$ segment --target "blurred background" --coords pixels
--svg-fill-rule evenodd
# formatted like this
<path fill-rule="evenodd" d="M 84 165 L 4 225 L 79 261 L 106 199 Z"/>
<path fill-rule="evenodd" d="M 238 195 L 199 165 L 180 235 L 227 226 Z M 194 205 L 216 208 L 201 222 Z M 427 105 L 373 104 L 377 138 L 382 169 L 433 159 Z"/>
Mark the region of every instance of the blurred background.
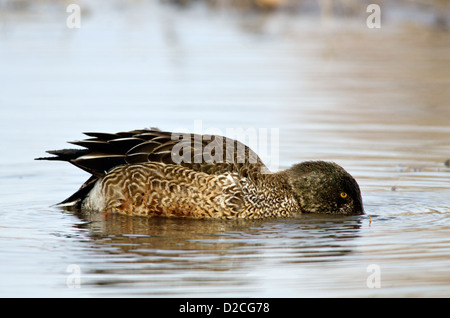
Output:
<path fill-rule="evenodd" d="M 81 137 L 81 131 L 120 131 L 152 126 L 167 130 L 181 127 L 192 130 L 194 121 L 201 120 L 203 128 L 214 127 L 223 130 L 229 127 L 280 128 L 280 158 L 286 164 L 313 157 L 334 157 L 340 152 L 366 154 L 382 143 L 376 153 L 390 147 L 411 148 L 420 155 L 425 145 L 417 142 L 417 138 L 427 138 L 449 123 L 449 0 L 424 1 L 296 0 L 124 1 L 50 1 L 2 0 L 0 4 L 0 96 L 2 128 L 11 135 L 9 148 L 20 142 L 20 136 L 46 139 L 45 144 L 39 143 L 36 155 L 47 145 L 63 146 L 65 141 Z M 374 2 L 380 6 L 380 28 L 369 28 L 367 7 Z M 80 28 L 70 28 L 72 11 L 66 9 L 72 2 L 80 7 Z"/>
<path fill-rule="evenodd" d="M 243 296 L 314 295 L 448 296 L 449 274 L 450 147 L 450 0 L 196 0 L 113 0 L 69 1 L 47 0 L 0 0 L 0 175 L 1 247 L 3 290 L 21 296 L 24 289 L 33 296 L 44 288 L 43 295 L 58 295 L 65 287 L 65 266 L 70 263 L 80 264 L 93 290 L 81 289 L 83 295 L 136 292 L 155 295 L 187 292 L 191 295 L 239 295 Z M 279 129 L 279 170 L 299 161 L 318 159 L 336 161 L 354 175 L 361 187 L 367 213 L 373 217 L 370 227 L 365 219 L 341 226 L 321 219 L 315 223 L 265 223 L 249 231 L 219 226 L 208 230 L 208 236 L 180 237 L 185 224 L 173 220 L 163 226 L 135 224 L 133 220 L 80 220 L 51 206 L 74 192 L 88 176 L 70 165 L 32 161 L 46 150 L 68 148 L 66 141 L 81 139 L 84 131 L 113 132 L 152 127 L 168 130 L 193 130 L 197 121 L 204 131 L 213 127 L 225 133 L 227 128 Z M 381 264 L 384 289 L 370 291 L 365 284 L 366 264 Z M 181 253 L 183 269 L 197 263 L 207 248 L 206 266 L 195 267 L 184 276 L 177 271 Z M 328 266 L 308 266 L 296 262 L 305 254 L 318 256 L 311 262 L 321 262 L 325 253 Z M 380 28 L 370 28 L 375 21 L 367 10 L 371 3 L 380 7 Z M 72 3 L 80 6 L 80 27 L 72 28 L 74 10 L 66 11 Z M 157 231 L 164 242 L 147 237 L 150 229 Z M 208 280 L 207 289 L 199 288 L 198 277 Z M 223 272 L 208 271 L 210 267 L 219 266 Z M 244 260 L 241 251 L 256 257 Z M 162 258 L 161 269 L 151 267 Z M 95 235 L 84 232 L 93 225 Z M 180 250 L 189 245 L 187 256 Z M 128 277 L 123 285 L 118 277 Z M 191 240 L 204 243 L 188 245 Z M 221 260 L 209 264 L 209 258 Z M 187 226 L 194 233 L 197 226 Z M 337 254 L 334 240 L 339 240 Z"/>

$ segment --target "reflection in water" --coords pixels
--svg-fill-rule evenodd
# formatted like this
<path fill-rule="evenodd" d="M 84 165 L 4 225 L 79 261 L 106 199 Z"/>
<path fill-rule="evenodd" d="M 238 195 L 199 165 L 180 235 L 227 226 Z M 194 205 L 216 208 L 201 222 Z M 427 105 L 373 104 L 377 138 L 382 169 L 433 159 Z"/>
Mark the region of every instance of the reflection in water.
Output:
<path fill-rule="evenodd" d="M 261 246 L 279 240 L 287 240 L 282 244 L 288 247 L 300 250 L 304 249 L 309 256 L 313 247 L 330 248 L 331 253 L 335 249 L 347 246 L 349 240 L 356 238 L 361 224 L 361 217 L 356 216 L 344 217 L 340 216 L 307 214 L 291 219 L 247 220 L 203 220 L 172 218 L 157 218 L 135 217 L 113 214 L 88 213 L 79 216 L 86 221 L 86 225 L 91 231 L 92 240 L 100 244 L 105 243 L 119 246 L 123 253 L 135 252 L 135 247 L 139 245 L 138 254 L 145 250 L 141 248 L 170 251 L 198 251 L 203 254 L 213 250 L 222 253 L 232 253 L 237 249 Z M 318 252 L 319 260 L 322 253 Z"/>
<path fill-rule="evenodd" d="M 242 277 L 236 273 L 251 273 L 253 268 L 269 262 L 275 266 L 302 263 L 336 261 L 336 258 L 352 253 L 354 245 L 353 240 L 358 237 L 361 223 L 366 217 L 357 216 L 345 217 L 339 216 L 306 214 L 294 219 L 260 220 L 208 220 L 132 217 L 125 215 L 77 212 L 76 214 L 84 221 L 83 226 L 89 228 L 94 247 L 108 259 L 106 268 L 96 267 L 91 274 L 95 276 L 93 284 L 118 284 L 151 282 L 151 293 L 161 293 L 163 286 L 171 281 L 184 281 L 185 288 L 195 288 L 195 284 L 187 283 L 195 276 L 195 280 L 206 281 L 215 286 L 225 285 L 230 286 L 256 283 L 252 281 L 242 281 Z M 225 275 L 216 276 L 216 272 L 225 272 Z M 129 276 L 140 275 L 138 280 Z"/>

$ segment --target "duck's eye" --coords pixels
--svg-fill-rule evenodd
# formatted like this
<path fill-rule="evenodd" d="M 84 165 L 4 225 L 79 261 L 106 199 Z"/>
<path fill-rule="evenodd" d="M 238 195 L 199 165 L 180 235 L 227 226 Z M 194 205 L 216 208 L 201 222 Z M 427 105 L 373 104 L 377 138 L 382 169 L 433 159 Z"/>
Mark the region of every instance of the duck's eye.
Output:
<path fill-rule="evenodd" d="M 345 192 L 341 192 L 340 194 L 341 198 L 345 198 L 343 199 L 347 198 L 348 194 Z"/>

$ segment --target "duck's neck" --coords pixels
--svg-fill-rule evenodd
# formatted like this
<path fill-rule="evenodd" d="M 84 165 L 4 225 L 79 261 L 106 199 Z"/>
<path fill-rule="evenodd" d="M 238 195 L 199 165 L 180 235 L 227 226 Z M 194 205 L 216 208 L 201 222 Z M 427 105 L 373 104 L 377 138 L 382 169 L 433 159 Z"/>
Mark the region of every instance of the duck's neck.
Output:
<path fill-rule="evenodd" d="M 247 203 L 261 211 L 265 217 L 269 216 L 286 217 L 291 217 L 301 213 L 301 207 L 296 199 L 289 181 L 289 176 L 287 171 L 279 171 L 281 172 L 271 173 L 259 174 L 257 178 L 253 179 L 248 186 L 249 193 L 251 194 Z"/>

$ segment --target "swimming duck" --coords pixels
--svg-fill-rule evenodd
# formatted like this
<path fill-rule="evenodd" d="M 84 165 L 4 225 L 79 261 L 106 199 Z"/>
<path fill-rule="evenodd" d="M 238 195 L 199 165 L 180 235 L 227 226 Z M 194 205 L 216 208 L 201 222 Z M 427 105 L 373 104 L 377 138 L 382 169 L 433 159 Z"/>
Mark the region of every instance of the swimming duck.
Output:
<path fill-rule="evenodd" d="M 126 132 L 110 133 L 89 132 L 84 134 L 91 138 L 70 143 L 84 148 L 47 151 L 54 156 L 36 159 L 66 161 L 88 172 L 91 176 L 74 194 L 60 203 L 84 210 L 110 212 L 140 216 L 152 216 L 231 219 L 236 218 L 253 219 L 271 217 L 291 217 L 303 213 L 364 214 L 360 188 L 354 178 L 340 166 L 335 163 L 322 161 L 308 161 L 297 164 L 283 171 L 271 173 L 254 151 L 239 141 L 216 135 L 178 134 L 153 128 Z"/>

